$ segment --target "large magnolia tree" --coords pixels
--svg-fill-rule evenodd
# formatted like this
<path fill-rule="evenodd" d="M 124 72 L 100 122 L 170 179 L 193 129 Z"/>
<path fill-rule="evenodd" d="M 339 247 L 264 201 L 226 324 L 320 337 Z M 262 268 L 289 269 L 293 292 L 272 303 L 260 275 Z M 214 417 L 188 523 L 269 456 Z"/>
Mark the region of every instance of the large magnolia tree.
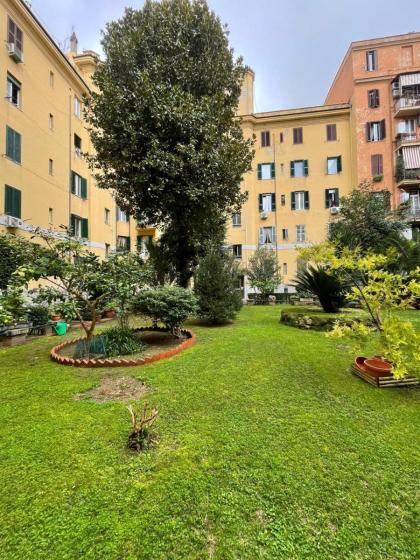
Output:
<path fill-rule="evenodd" d="M 161 241 L 169 248 L 180 284 L 185 286 L 188 282 L 205 241 L 223 233 L 223 223 L 232 212 L 239 209 L 245 198 L 240 189 L 241 178 L 250 168 L 252 157 L 252 141 L 244 139 L 240 125 L 235 116 L 245 69 L 241 59 L 235 59 L 228 43 L 228 32 L 214 13 L 210 11 L 205 0 L 147 0 L 141 10 L 127 9 L 122 19 L 108 24 L 104 33 L 102 42 L 105 59 L 94 75 L 95 92 L 86 101 L 86 119 L 89 124 L 95 155 L 89 160 L 97 173 L 98 186 L 115 191 L 118 204 L 132 215 L 162 229 Z"/>

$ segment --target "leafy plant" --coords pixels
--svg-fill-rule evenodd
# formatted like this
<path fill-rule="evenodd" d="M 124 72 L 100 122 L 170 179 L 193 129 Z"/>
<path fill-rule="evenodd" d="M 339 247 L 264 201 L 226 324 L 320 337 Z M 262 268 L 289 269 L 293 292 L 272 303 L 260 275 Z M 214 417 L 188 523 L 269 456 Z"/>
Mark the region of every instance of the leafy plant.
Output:
<path fill-rule="evenodd" d="M 251 286 L 257 294 L 257 289 L 259 293 L 258 299 L 259 299 L 261 303 L 268 303 L 268 296 L 274 292 L 275 288 L 281 283 L 281 279 L 275 251 L 264 247 L 259 247 L 254 253 L 249 260 L 249 265 L 246 271 Z"/>
<path fill-rule="evenodd" d="M 197 310 L 197 299 L 191 290 L 186 289 L 174 286 L 164 286 L 153 289 L 149 289 L 142 292 L 137 296 L 133 305 L 134 311 L 152 318 L 155 325 L 160 321 L 174 335 L 179 337 L 179 331 L 182 324 L 188 317 L 195 314 Z"/>
<path fill-rule="evenodd" d="M 11 285 L 0 294 L 0 324 L 8 325 L 9 324 L 22 322 L 27 320 L 27 300 L 23 294 L 23 289 L 19 286 L 15 286 Z"/>
<path fill-rule="evenodd" d="M 294 285 L 299 293 L 315 295 L 318 298 L 323 309 L 327 313 L 338 313 L 340 308 L 345 304 L 345 298 L 342 284 L 337 276 L 333 272 L 326 268 L 321 266 L 316 267 L 310 264 L 307 267 L 298 271 Z"/>
<path fill-rule="evenodd" d="M 140 352 L 145 349 L 145 345 L 132 329 L 116 326 L 117 327 L 112 327 L 104 331 L 100 336 L 102 337 L 105 349 L 105 357 L 111 357 L 133 354 Z"/>
<path fill-rule="evenodd" d="M 198 315 L 205 320 L 212 324 L 221 324 L 227 321 L 234 319 L 241 308 L 243 304 L 239 286 L 240 272 L 238 264 L 232 254 L 226 252 L 219 245 L 209 245 L 205 256 L 200 259 L 195 277 L 194 287 L 194 291 L 198 299 Z"/>
<path fill-rule="evenodd" d="M 28 312 L 27 316 L 28 320 L 35 326 L 39 326 L 48 324 L 49 320 L 49 308 L 44 305 L 33 305 L 28 308 Z"/>
<path fill-rule="evenodd" d="M 157 418 L 159 413 L 155 407 L 149 411 L 149 406 L 146 401 L 142 409 L 135 410 L 132 405 L 127 407 L 131 417 L 132 430 L 128 440 L 128 448 L 135 451 L 141 451 L 147 449 L 155 440 L 155 436 L 152 430 L 152 427 Z"/>
<path fill-rule="evenodd" d="M 377 182 L 381 182 L 383 179 L 383 175 L 382 175 L 378 174 L 380 175 L 375 175 L 372 177 L 372 181 L 376 183 Z"/>

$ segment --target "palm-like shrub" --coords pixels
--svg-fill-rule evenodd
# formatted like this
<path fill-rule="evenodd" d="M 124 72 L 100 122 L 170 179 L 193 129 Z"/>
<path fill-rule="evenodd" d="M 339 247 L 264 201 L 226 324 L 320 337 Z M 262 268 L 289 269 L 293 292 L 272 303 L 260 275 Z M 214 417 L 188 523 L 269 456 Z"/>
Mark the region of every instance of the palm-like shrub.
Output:
<path fill-rule="evenodd" d="M 308 265 L 305 269 L 298 271 L 294 284 L 298 292 L 310 293 L 316 296 L 319 300 L 324 312 L 331 313 L 337 313 L 344 304 L 345 300 L 343 286 L 339 279 L 330 271 L 324 267 L 316 267 L 312 265 Z"/>

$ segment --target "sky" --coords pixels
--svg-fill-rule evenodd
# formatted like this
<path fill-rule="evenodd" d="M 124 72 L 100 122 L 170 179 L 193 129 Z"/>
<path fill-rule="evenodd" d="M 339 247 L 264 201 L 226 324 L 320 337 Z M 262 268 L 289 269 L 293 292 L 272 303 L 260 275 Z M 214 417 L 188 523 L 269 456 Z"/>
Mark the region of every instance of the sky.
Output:
<path fill-rule="evenodd" d="M 257 112 L 318 105 L 324 102 L 328 89 L 351 42 L 366 39 L 420 30 L 420 0 L 355 0 L 207 0 L 210 6 L 230 29 L 230 42 L 236 54 L 243 56 L 244 60 L 255 72 L 255 108 Z M 74 28 L 79 40 L 79 50 L 89 49 L 101 52 L 100 42 L 101 32 L 107 22 L 121 17 L 126 6 L 138 8 L 144 4 L 143 0 L 32 0 L 32 9 L 57 42 L 64 45 Z"/>

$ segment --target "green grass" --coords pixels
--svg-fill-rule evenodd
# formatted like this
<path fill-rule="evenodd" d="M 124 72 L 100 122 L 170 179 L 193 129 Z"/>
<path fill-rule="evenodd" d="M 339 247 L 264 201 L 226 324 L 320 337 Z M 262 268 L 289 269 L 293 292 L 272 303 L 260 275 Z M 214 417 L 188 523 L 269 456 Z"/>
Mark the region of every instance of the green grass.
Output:
<path fill-rule="evenodd" d="M 0 558 L 24 560 L 253 559 L 318 560 L 405 560 L 417 558 L 415 536 L 416 478 L 418 474 L 418 391 L 411 389 L 378 390 L 348 373 L 350 354 L 320 332 L 304 331 L 279 324 L 280 307 L 245 307 L 234 325 L 218 328 L 194 327 L 199 339 L 195 346 L 170 359 L 139 368 L 92 370 L 63 367 L 48 360 L 48 351 L 56 339 L 44 338 L 17 348 L 0 351 L 0 473 Z M 73 400 L 73 395 L 95 386 L 103 374 L 139 376 L 153 389 L 149 400 L 162 411 L 157 426 L 161 438 L 158 447 L 142 455 L 129 455 L 124 448 L 129 429 L 129 415 L 123 402 L 100 404 Z M 419 326 L 420 313 L 409 313 Z"/>

